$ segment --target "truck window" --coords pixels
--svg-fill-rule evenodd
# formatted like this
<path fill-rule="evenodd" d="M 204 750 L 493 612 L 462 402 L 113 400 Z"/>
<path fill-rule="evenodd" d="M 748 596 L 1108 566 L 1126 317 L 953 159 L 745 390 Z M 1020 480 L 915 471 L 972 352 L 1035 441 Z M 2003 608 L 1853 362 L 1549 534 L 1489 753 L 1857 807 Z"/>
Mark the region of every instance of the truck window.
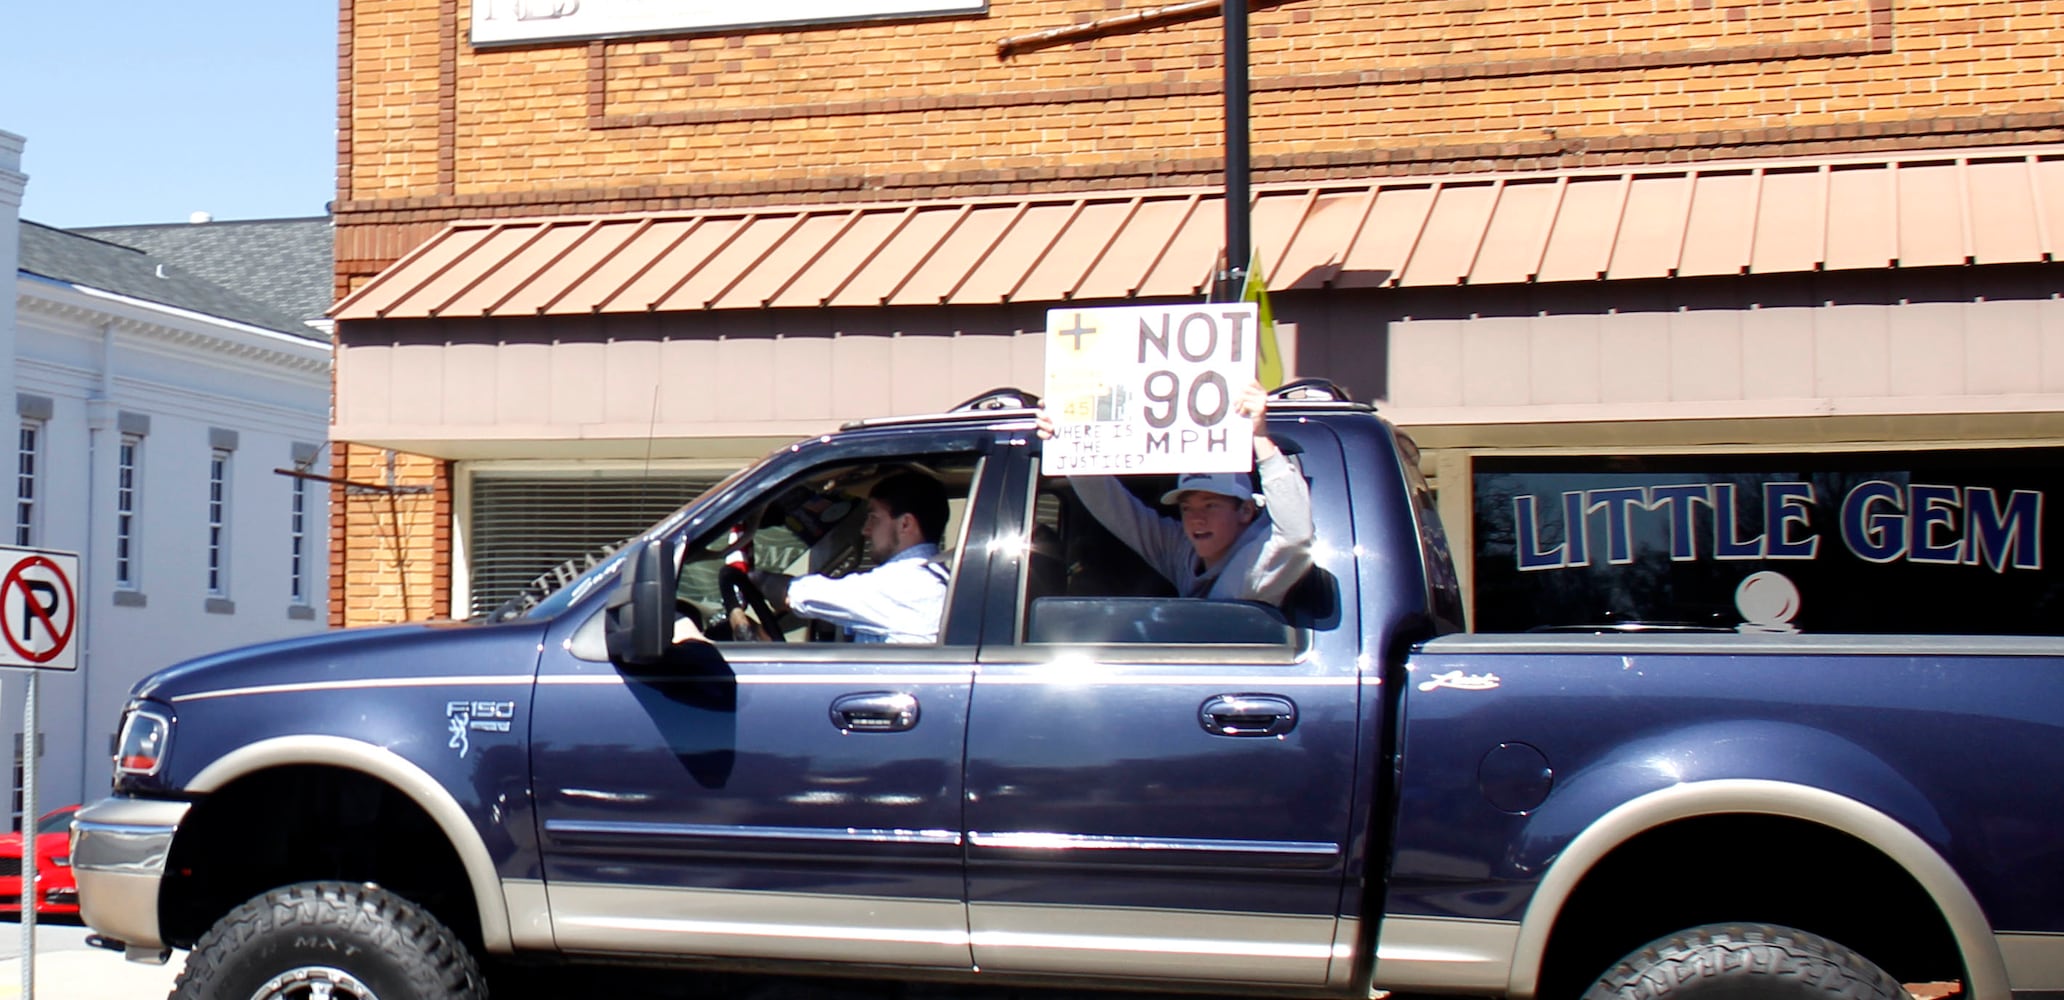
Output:
<path fill-rule="evenodd" d="M 1420 544 L 1423 569 L 1429 591 L 1429 603 L 1440 631 L 1444 633 L 1464 630 L 1465 615 L 1459 580 L 1439 513 L 1436 492 L 1421 470 L 1421 452 L 1413 438 L 1401 431 L 1395 431 L 1394 438 Z"/>
<path fill-rule="evenodd" d="M 1067 479 L 1036 477 L 1017 625 L 1019 641 L 1030 644 L 1095 644 L 1120 643 L 1240 645 L 1296 649 L 1300 639 L 1283 610 L 1257 602 L 1237 602 L 1178 597 L 1170 583 L 1088 512 Z M 1175 476 L 1123 477 L 1123 485 L 1150 507 L 1174 484 Z"/>
<path fill-rule="evenodd" d="M 944 492 L 946 515 L 937 537 L 903 554 L 905 560 L 921 560 L 949 597 L 968 523 L 966 515 L 980 467 L 979 455 L 915 455 L 815 468 L 754 499 L 746 508 L 710 527 L 683 547 L 677 594 L 677 610 L 694 620 L 708 638 L 722 642 L 913 642 L 912 606 L 936 602 L 939 620 L 929 620 L 927 638 L 934 643 L 943 631 L 946 596 L 912 592 L 909 586 L 870 587 L 861 581 L 881 569 L 883 560 L 869 538 L 870 502 L 893 480 L 931 482 Z M 841 594 L 866 594 L 866 600 L 809 601 L 802 598 L 806 579 L 848 582 Z M 742 604 L 750 624 L 730 613 Z M 741 577 L 752 585 L 742 593 Z"/>

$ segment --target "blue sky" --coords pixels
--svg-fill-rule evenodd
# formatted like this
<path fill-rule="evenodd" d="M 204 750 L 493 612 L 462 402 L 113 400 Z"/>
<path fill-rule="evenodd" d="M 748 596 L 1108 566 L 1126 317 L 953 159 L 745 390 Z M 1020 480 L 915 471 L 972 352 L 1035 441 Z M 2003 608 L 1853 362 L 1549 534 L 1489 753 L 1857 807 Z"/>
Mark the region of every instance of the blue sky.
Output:
<path fill-rule="evenodd" d="M 218 220 L 318 216 L 335 196 L 335 144 L 337 5 L 323 0 L 207 0 L 200 2 L 5 0 L 0 3 L 0 129 L 27 137 L 23 169 L 30 175 L 22 217 L 60 227 L 186 221 L 191 212 L 208 211 Z"/>

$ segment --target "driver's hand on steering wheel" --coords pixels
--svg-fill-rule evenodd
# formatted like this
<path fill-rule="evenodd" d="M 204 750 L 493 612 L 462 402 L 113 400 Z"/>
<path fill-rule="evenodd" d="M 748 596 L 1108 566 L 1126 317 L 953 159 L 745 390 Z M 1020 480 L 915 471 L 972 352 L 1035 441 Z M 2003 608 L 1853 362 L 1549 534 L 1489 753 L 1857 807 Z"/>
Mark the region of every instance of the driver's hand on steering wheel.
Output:
<path fill-rule="evenodd" d="M 754 569 L 748 572 L 748 577 L 761 591 L 771 605 L 778 611 L 788 609 L 787 592 L 793 578 L 773 571 Z"/>
<path fill-rule="evenodd" d="M 728 620 L 735 638 L 749 637 L 758 641 L 769 641 L 770 637 L 765 627 L 754 619 L 744 608 L 733 608 L 728 611 Z"/>

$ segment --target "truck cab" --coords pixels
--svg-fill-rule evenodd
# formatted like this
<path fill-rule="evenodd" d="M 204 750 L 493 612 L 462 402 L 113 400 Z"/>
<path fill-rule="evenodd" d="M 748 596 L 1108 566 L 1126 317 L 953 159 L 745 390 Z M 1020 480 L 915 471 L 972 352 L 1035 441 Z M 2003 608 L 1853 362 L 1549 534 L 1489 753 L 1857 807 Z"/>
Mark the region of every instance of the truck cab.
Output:
<path fill-rule="evenodd" d="M 1337 993 L 1367 974 L 1366 871 L 1386 828 L 1370 819 L 1382 777 L 1381 653 L 1441 630 L 1423 558 L 1445 559 L 1428 507 L 1377 510 L 1412 496 L 1394 438 L 1358 404 L 1327 399 L 1272 402 L 1270 432 L 1310 484 L 1318 539 L 1314 570 L 1282 606 L 1176 598 L 1074 501 L 1068 481 L 1041 475 L 1031 412 L 985 402 L 935 417 L 863 422 L 783 449 L 679 511 L 558 592 L 507 621 L 375 629 L 234 651 L 144 681 L 126 715 L 116 797 L 81 818 L 87 921 L 137 954 L 198 945 L 239 907 L 285 885 L 380 884 L 448 927 L 467 952 L 655 960 L 838 963 L 1144 983 L 1251 984 Z M 790 574 L 862 567 L 857 526 L 871 482 L 911 469 L 944 483 L 951 511 L 940 560 L 951 574 L 936 644 L 866 644 L 762 607 L 764 639 L 725 631 L 728 606 L 758 605 L 737 564 Z M 269 827 L 286 835 L 255 845 L 235 831 Z M 717 641 L 675 641 L 685 618 Z"/>

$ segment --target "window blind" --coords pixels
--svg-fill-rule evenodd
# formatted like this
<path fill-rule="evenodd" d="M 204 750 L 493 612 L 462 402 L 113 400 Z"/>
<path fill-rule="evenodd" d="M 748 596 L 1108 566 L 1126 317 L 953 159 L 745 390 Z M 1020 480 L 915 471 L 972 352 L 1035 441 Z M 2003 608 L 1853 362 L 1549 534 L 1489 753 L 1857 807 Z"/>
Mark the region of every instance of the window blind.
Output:
<path fill-rule="evenodd" d="M 726 473 L 717 471 L 658 475 L 531 474 L 477 473 L 472 480 L 468 539 L 469 615 L 489 615 L 512 601 L 514 611 L 529 606 L 576 577 L 661 518 L 718 483 Z"/>

